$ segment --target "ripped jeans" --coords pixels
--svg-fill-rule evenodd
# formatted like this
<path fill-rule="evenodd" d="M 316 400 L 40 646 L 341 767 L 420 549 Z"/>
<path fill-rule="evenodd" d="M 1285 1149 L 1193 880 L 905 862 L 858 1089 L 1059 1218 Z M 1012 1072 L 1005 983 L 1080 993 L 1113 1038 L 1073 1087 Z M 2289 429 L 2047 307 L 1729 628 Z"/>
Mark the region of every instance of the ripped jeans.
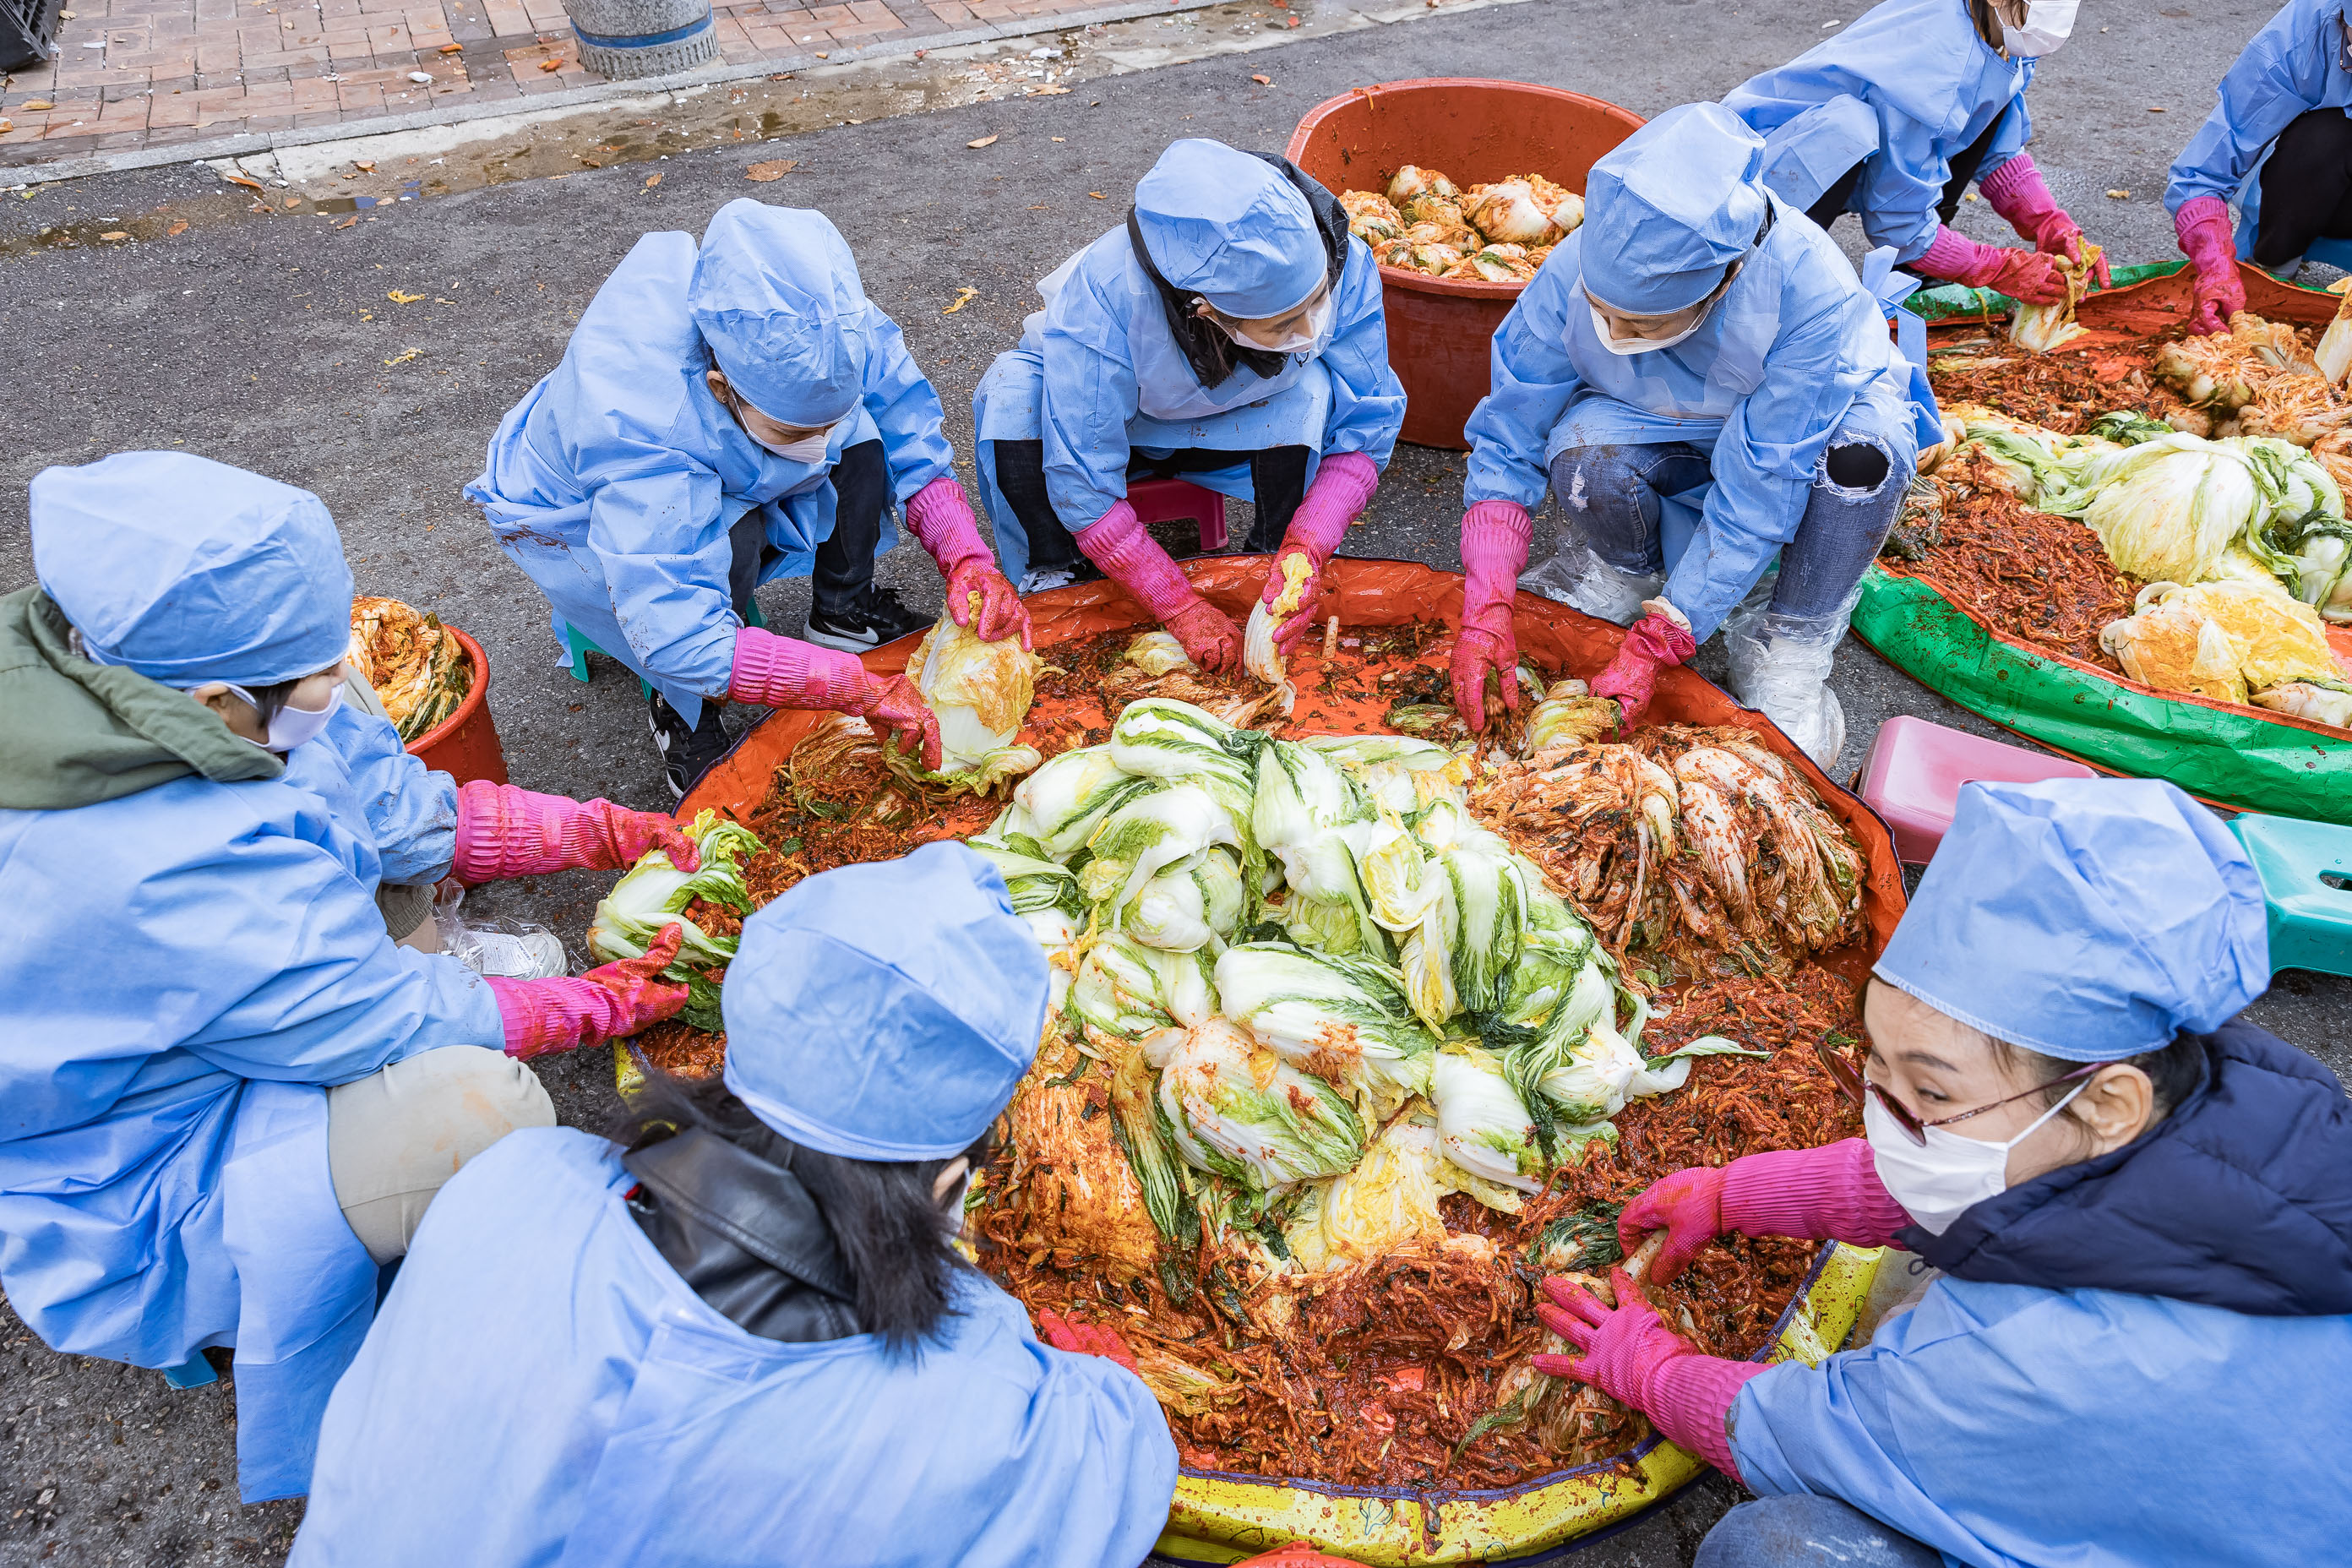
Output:
<path fill-rule="evenodd" d="M 1895 521 L 1911 475 L 1898 470 L 1885 446 L 1858 435 L 1828 447 L 1792 540 L 1782 546 L 1770 610 L 1775 616 L 1806 624 L 1843 616 Z M 1600 445 L 1565 448 L 1551 465 L 1551 484 L 1561 509 L 1560 556 L 1570 558 L 1587 551 L 1626 580 L 1661 581 L 1666 574 L 1661 527 L 1661 497 L 1687 497 L 1694 507 L 1712 478 L 1708 456 L 1689 444 Z"/>

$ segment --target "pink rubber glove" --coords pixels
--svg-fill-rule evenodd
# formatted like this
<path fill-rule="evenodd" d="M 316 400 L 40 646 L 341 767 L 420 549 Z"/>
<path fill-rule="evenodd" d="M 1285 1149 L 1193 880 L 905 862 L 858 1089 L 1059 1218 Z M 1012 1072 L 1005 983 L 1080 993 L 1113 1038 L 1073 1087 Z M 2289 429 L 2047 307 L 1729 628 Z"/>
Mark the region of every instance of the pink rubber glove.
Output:
<path fill-rule="evenodd" d="M 1274 629 L 1274 641 L 1284 653 L 1320 619 L 1326 590 L 1324 569 L 1339 546 L 1350 523 L 1368 505 L 1379 483 L 1379 468 L 1367 455 L 1351 452 L 1324 457 L 1276 551 L 1261 601 L 1271 605 L 1287 587 L 1283 563 L 1292 553 L 1305 556 L 1312 571 L 1298 609 Z"/>
<path fill-rule="evenodd" d="M 650 848 L 661 848 L 679 870 L 698 868 L 698 848 L 670 816 L 624 809 L 601 797 L 585 803 L 476 779 L 459 788 L 454 875 L 468 885 L 580 868 L 613 869 L 631 866 Z"/>
<path fill-rule="evenodd" d="M 1909 264 L 1913 270 L 1973 287 L 1990 288 L 2021 300 L 2040 304 L 2062 303 L 2066 298 L 2066 284 L 2057 264 L 2047 255 L 1979 244 L 1948 227 L 1939 227 L 1936 238 L 1927 251 Z"/>
<path fill-rule="evenodd" d="M 1065 1352 L 1092 1354 L 1116 1362 L 1132 1373 L 1139 1372 L 1134 1355 L 1120 1335 L 1112 1328 L 1069 1321 L 1049 1309 L 1038 1311 L 1038 1326 L 1046 1343 Z"/>
<path fill-rule="evenodd" d="M 1691 633 L 1664 616 L 1654 612 L 1643 616 L 1628 630 L 1613 660 L 1590 685 L 1591 695 L 1614 699 L 1619 702 L 1623 725 L 1629 729 L 1636 723 L 1653 698 L 1657 671 L 1661 665 L 1681 665 L 1696 652 L 1696 642 Z"/>
<path fill-rule="evenodd" d="M 2083 230 L 2056 203 L 2029 154 L 2019 153 L 1978 183 L 1983 199 L 2023 237 L 2032 242 L 2038 251 L 2080 262 Z M 2109 288 L 2109 268 L 2104 254 L 2093 266 L 2092 281 L 2100 289 Z"/>
<path fill-rule="evenodd" d="M 1074 535 L 1080 550 L 1094 564 L 1138 601 L 1143 609 L 1176 636 L 1195 665 L 1205 670 L 1221 671 L 1239 666 L 1243 636 L 1230 618 L 1199 595 L 1167 552 L 1150 537 L 1126 500 L 1119 500 L 1094 523 Z"/>
<path fill-rule="evenodd" d="M 1483 731 L 1486 721 L 1485 697 L 1489 671 L 1498 676 L 1505 710 L 1516 712 L 1520 699 L 1516 671 L 1518 657 L 1511 616 L 1518 574 L 1526 567 L 1533 523 L 1526 509 L 1508 500 L 1486 500 L 1473 504 L 1465 513 L 1460 532 L 1465 580 L 1462 622 L 1452 656 L 1451 680 L 1456 712 L 1473 733 Z"/>
<path fill-rule="evenodd" d="M 908 500 L 904 509 L 909 529 L 939 565 L 946 583 L 947 607 L 956 625 L 971 629 L 983 641 L 997 641 L 1018 635 L 1024 650 L 1032 648 L 1030 622 L 1015 589 L 998 569 L 993 555 L 979 535 L 976 519 L 957 479 L 942 475 Z M 972 595 L 980 595 L 978 627 L 973 627 Z"/>
<path fill-rule="evenodd" d="M 2246 296 L 2239 271 L 2227 205 L 2219 196 L 2200 196 L 2184 203 L 2176 215 L 2176 229 L 2181 250 L 2191 261 L 2195 274 L 2196 313 L 2189 331 L 2199 335 L 2228 331 L 2231 316 L 2246 309 Z"/>
<path fill-rule="evenodd" d="M 495 976 L 486 977 L 496 999 L 504 1028 L 506 1053 L 523 1060 L 630 1035 L 678 1013 L 688 1001 L 689 987 L 657 977 L 677 958 L 683 929 L 675 923 L 666 927 L 643 956 L 603 965 L 579 976 L 519 980 Z"/>
<path fill-rule="evenodd" d="M 940 721 L 903 674 L 884 679 L 856 661 L 858 657 L 747 626 L 735 635 L 735 668 L 727 683 L 727 694 L 739 702 L 755 702 L 765 708 L 831 709 L 836 713 L 856 713 L 887 738 L 894 736 L 922 748 L 924 766 L 936 773 L 940 765 Z"/>
<path fill-rule="evenodd" d="M 1859 1247 L 1886 1246 L 1912 1219 L 1880 1182 L 1866 1141 L 1856 1138 L 1810 1150 L 1763 1152 L 1741 1157 L 1722 1167 L 1688 1167 L 1658 1181 L 1625 1206 L 1618 1221 L 1620 1243 L 1630 1255 L 1652 1231 L 1666 1230 L 1666 1240 L 1645 1277 L 1661 1282 L 1672 1279 L 1716 1237 L 1726 1233 L 1843 1241 Z"/>
<path fill-rule="evenodd" d="M 1730 1449 L 1726 1420 L 1741 1387 L 1768 1369 L 1766 1363 L 1706 1357 L 1665 1327 L 1622 1269 L 1612 1270 L 1612 1283 L 1619 1306 L 1609 1308 L 1590 1292 L 1561 1278 L 1546 1278 L 1541 1287 L 1549 1302 L 1539 1302 L 1535 1310 L 1545 1325 L 1584 1352 L 1580 1358 L 1539 1353 L 1531 1359 L 1536 1371 L 1586 1384 L 1646 1415 L 1661 1434 L 1737 1480 L 1741 1479 Z"/>

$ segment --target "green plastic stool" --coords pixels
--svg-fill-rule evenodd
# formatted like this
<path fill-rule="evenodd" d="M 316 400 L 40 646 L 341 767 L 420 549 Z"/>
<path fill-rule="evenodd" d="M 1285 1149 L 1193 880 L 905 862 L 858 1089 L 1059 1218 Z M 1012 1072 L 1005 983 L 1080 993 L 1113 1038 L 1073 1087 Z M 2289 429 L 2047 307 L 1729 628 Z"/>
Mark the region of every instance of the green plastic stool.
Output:
<path fill-rule="evenodd" d="M 583 683 L 591 681 L 587 656 L 593 653 L 608 658 L 614 658 L 567 622 L 565 629 L 567 649 L 569 653 L 571 672 L 575 679 Z M 767 624 L 755 598 L 751 601 L 745 617 L 747 625 L 764 628 Z M 640 679 L 641 690 L 649 697 L 652 691 L 650 684 Z"/>
<path fill-rule="evenodd" d="M 2242 814 L 2229 824 L 2253 862 L 2266 896 L 2271 963 L 2273 969 L 2297 968 L 2352 977 L 2352 827 L 2258 814 Z"/>

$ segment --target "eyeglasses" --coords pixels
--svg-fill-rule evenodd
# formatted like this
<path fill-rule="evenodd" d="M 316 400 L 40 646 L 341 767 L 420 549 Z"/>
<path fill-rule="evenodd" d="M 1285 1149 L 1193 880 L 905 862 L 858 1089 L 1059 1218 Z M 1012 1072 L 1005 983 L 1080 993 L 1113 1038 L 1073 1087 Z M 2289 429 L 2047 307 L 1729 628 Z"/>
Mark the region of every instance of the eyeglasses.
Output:
<path fill-rule="evenodd" d="M 1925 1121 L 1878 1085 L 1866 1079 L 1845 1056 L 1822 1038 L 1815 1038 L 1815 1053 L 1841 1091 L 1858 1106 L 1872 1095 L 1914 1144 L 1926 1145 L 1926 1130 L 1962 1121 L 2042 1090 L 2056 1083 L 2063 1083 L 2093 1075 L 2107 1063 L 2091 1063 L 2043 1084 L 1967 1111 Z"/>

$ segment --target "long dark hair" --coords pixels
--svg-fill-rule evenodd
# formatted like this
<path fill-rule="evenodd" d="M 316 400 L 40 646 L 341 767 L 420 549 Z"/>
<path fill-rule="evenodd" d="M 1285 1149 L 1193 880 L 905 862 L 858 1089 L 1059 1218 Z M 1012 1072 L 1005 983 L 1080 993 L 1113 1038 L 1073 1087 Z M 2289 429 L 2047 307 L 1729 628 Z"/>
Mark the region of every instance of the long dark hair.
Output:
<path fill-rule="evenodd" d="M 952 1314 L 959 1271 L 971 1268 L 952 1244 L 957 1216 L 944 1214 L 931 1194 L 939 1175 L 952 1161 L 872 1162 L 846 1158 L 796 1143 L 761 1122 L 715 1075 L 699 1080 L 677 1078 L 656 1070 L 631 1098 L 607 1134 L 628 1152 L 660 1142 L 691 1127 L 708 1131 L 796 1175 L 824 1215 L 854 1286 L 856 1310 L 861 1331 L 880 1336 L 893 1354 L 918 1349 Z M 986 1135 L 964 1152 L 976 1173 L 986 1161 L 992 1141 Z"/>

